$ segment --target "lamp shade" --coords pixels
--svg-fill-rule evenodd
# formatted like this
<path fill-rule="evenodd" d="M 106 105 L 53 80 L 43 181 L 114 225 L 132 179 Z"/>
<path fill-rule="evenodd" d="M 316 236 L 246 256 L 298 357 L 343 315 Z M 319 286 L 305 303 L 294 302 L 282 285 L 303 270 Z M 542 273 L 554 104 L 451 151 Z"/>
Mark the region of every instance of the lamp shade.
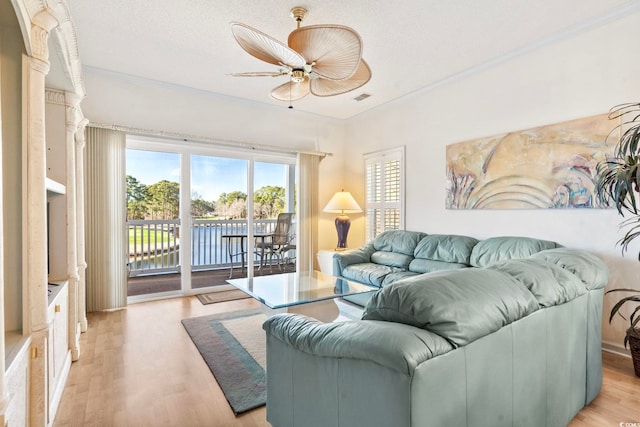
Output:
<path fill-rule="evenodd" d="M 358 213 L 363 211 L 358 204 L 350 193 L 351 192 L 341 191 L 335 193 L 323 210 L 324 212 L 335 213 Z"/>

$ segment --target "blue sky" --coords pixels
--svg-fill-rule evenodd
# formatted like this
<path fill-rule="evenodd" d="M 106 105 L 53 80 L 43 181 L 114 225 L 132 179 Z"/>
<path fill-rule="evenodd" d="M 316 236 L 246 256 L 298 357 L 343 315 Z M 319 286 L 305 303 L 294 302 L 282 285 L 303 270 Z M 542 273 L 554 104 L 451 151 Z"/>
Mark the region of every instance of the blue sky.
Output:
<path fill-rule="evenodd" d="M 247 168 L 249 163 L 245 160 L 216 157 L 191 155 L 192 193 L 196 192 L 206 200 L 213 201 L 217 200 L 221 193 L 239 190 L 247 193 Z M 127 149 L 126 173 L 133 176 L 146 185 L 151 185 L 164 179 L 178 183 L 180 179 L 180 154 Z M 285 187 L 286 179 L 286 166 L 283 164 L 255 162 L 254 173 L 255 189 L 268 185 L 276 185 Z"/>

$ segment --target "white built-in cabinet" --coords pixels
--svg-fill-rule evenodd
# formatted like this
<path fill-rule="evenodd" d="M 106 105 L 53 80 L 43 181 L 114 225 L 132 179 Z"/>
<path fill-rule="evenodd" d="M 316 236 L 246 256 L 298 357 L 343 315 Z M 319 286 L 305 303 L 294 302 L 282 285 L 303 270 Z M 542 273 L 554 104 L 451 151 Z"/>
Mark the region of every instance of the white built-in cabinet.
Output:
<path fill-rule="evenodd" d="M 0 366 L 5 373 L 0 378 L 0 426 L 47 426 L 53 423 L 72 362 L 80 357 L 79 334 L 87 328 L 84 299 L 84 275 L 86 264 L 82 250 L 84 246 L 82 165 L 85 121 L 80 108 L 84 88 L 74 29 L 65 0 L 30 1 L 26 0 L 0 0 L 0 186 L 0 305 L 3 311 L 0 320 L 5 333 L 0 339 Z"/>
<path fill-rule="evenodd" d="M 71 353 L 69 347 L 69 333 L 68 329 L 69 319 L 69 305 L 68 282 L 63 280 L 62 282 L 53 282 L 48 286 L 51 291 L 47 313 L 49 321 L 48 347 L 47 348 L 48 375 L 47 398 L 49 403 L 48 418 L 48 424 L 53 422 L 64 388 L 71 364 Z"/>

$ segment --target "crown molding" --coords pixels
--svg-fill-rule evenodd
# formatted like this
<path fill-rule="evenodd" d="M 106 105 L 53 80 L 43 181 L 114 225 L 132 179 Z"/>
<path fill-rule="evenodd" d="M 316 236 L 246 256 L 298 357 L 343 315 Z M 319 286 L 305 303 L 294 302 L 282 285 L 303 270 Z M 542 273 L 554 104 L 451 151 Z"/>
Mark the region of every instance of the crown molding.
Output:
<path fill-rule="evenodd" d="M 51 104 L 66 105 L 64 92 L 54 89 L 50 89 L 46 88 L 45 91 L 45 102 Z"/>

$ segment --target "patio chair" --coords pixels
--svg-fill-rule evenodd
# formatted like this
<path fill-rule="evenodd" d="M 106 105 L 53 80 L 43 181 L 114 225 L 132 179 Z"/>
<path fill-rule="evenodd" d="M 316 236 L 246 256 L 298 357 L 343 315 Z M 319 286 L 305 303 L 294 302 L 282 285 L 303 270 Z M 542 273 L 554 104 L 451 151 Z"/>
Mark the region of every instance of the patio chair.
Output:
<path fill-rule="evenodd" d="M 272 273 L 273 258 L 276 257 L 281 272 L 285 253 L 289 250 L 294 236 L 294 229 L 292 226 L 293 213 L 279 213 L 273 234 L 262 242 L 256 242 L 255 249 L 256 255 L 260 256 L 260 269 L 264 264 L 265 258 L 269 257 L 270 270 Z"/>
<path fill-rule="evenodd" d="M 297 247 L 295 241 L 295 236 L 293 234 L 292 243 L 286 244 L 282 252 L 284 254 L 283 261 L 284 269 L 286 272 L 287 265 L 291 265 L 294 272 L 295 270 L 296 257 L 296 253 Z"/>

